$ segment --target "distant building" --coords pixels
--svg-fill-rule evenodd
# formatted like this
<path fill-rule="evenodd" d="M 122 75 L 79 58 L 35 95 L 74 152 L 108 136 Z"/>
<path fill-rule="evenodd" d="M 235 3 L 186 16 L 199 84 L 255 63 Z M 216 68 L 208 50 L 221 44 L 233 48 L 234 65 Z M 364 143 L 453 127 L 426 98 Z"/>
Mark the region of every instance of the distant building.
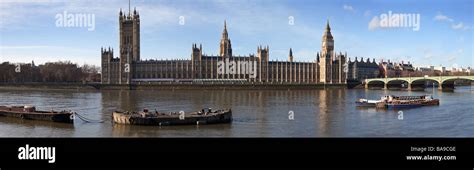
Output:
<path fill-rule="evenodd" d="M 368 58 L 365 62 L 362 57 L 360 61 L 356 57 L 354 61 L 351 61 L 349 57 L 348 66 L 348 70 L 347 77 L 348 75 L 348 80 L 356 80 L 361 81 L 364 79 L 371 78 L 375 78 L 379 77 L 380 73 L 379 65 L 375 62 L 375 59 L 371 62 Z"/>
<path fill-rule="evenodd" d="M 403 60 L 401 63 L 392 62 L 389 60 L 386 62 L 382 60 L 379 65 L 381 76 L 382 77 L 406 77 L 410 76 L 415 72 L 415 68 L 413 66 L 410 62 L 406 63 L 405 64 Z"/>
<path fill-rule="evenodd" d="M 410 62 L 406 63 L 405 64 L 403 60 L 400 64 L 399 62 L 399 67 L 400 67 L 402 71 L 409 72 L 414 72 L 415 70 L 415 69 L 411 63 Z"/>

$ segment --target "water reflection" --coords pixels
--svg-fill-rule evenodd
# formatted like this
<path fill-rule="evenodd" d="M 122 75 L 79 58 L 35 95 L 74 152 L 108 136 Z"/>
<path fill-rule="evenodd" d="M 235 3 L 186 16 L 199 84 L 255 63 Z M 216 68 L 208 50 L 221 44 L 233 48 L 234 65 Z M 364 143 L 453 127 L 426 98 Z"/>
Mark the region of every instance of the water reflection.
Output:
<path fill-rule="evenodd" d="M 11 118 L 0 117 L 0 136 L 74 136 L 78 137 L 91 136 L 102 137 L 106 136 L 145 137 L 288 137 L 373 136 L 474 136 L 474 116 L 471 112 L 474 108 L 474 93 L 468 88 L 459 88 L 454 92 L 446 92 L 427 90 L 418 92 L 356 89 L 351 90 L 343 89 L 301 90 L 178 90 L 170 91 L 164 90 L 132 91 L 124 90 L 96 91 L 56 90 L 52 91 L 36 90 L 0 90 L 0 105 L 23 104 L 32 104 L 43 110 L 51 108 L 73 110 L 90 118 L 105 120 L 105 123 L 86 123 L 78 120 L 72 125 L 49 122 L 22 120 Z M 119 125 L 113 124 L 111 117 L 113 111 L 118 110 L 137 111 L 146 108 L 162 112 L 191 111 L 199 110 L 204 107 L 219 108 L 232 108 L 234 119 L 232 124 L 189 126 L 172 126 L 168 127 Z M 397 111 L 370 108 L 366 109 L 356 108 L 354 101 L 358 98 L 377 99 L 387 94 L 398 95 L 413 95 L 432 94 L 441 100 L 441 106 L 419 108 L 404 110 L 404 119 L 399 121 Z M 294 120 L 289 120 L 289 111 L 294 111 Z"/>

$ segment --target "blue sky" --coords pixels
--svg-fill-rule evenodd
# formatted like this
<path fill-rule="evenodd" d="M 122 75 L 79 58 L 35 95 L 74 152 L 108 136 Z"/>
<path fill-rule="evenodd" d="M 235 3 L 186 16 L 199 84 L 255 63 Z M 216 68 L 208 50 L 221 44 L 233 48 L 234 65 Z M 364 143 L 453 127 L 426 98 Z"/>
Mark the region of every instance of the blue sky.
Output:
<path fill-rule="evenodd" d="M 409 61 L 419 66 L 436 65 L 463 67 L 474 66 L 473 57 L 473 0 L 402 0 L 398 1 L 386 0 L 343 1 L 299 0 L 145 0 L 132 0 L 132 9 L 136 6 L 141 18 L 141 59 L 190 59 L 192 43 L 202 43 L 205 54 L 218 54 L 219 41 L 223 27 L 223 21 L 227 20 L 229 34 L 232 44 L 234 54 L 246 55 L 256 53 L 257 45 L 270 45 L 270 59 L 286 60 L 289 48 L 293 48 L 295 60 L 302 61 L 311 61 L 315 59 L 315 53 L 321 49 L 321 39 L 327 19 L 329 19 L 335 41 L 335 51 L 347 52 L 350 58 L 359 57 L 399 61 Z M 81 64 L 91 64 L 100 65 L 100 48 L 106 45 L 118 50 L 118 9 L 128 10 L 128 0 L 120 0 L 1 0 L 0 5 L 0 61 L 27 62 L 43 63 L 49 61 L 68 60 Z M 420 31 L 415 31 L 411 28 L 383 28 L 373 23 L 375 18 L 390 12 L 394 13 L 413 14 L 420 14 Z M 93 14 L 95 18 L 95 29 L 90 32 L 87 27 L 56 27 L 56 15 L 65 12 L 73 14 Z M 289 24 L 289 16 L 294 17 L 294 25 Z M 185 24 L 180 26 L 180 16 L 184 17 Z"/>

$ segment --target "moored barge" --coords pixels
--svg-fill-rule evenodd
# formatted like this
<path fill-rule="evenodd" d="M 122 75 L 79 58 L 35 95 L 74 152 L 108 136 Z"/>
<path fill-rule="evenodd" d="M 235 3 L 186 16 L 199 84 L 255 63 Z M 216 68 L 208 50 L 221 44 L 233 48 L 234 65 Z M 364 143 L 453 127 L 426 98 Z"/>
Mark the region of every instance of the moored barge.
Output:
<path fill-rule="evenodd" d="M 32 106 L 0 106 L 0 116 L 14 117 L 17 118 L 32 120 L 40 120 L 57 122 L 68 123 L 73 123 L 74 119 L 74 112 L 68 111 L 44 111 L 36 110 L 36 107 Z"/>
<path fill-rule="evenodd" d="M 416 96 L 396 96 L 391 95 L 387 96 L 384 96 L 379 100 L 357 99 L 356 102 L 357 107 L 374 107 L 378 108 L 395 109 L 412 108 L 424 106 L 428 106 L 439 105 L 439 99 L 435 99 L 428 95 Z"/>
<path fill-rule="evenodd" d="M 424 106 L 430 106 L 439 105 L 439 99 L 435 99 L 428 95 L 423 95 L 425 96 L 388 96 L 388 98 L 386 102 L 386 107 L 389 109 L 395 109 L 412 108 Z"/>
<path fill-rule="evenodd" d="M 179 112 L 161 113 L 156 111 L 152 112 L 148 111 L 148 109 L 138 112 L 125 112 L 117 111 L 113 112 L 112 116 L 114 122 L 119 124 L 140 125 L 159 125 L 157 126 L 174 125 L 207 124 L 228 123 L 232 122 L 232 113 L 231 109 L 215 110 L 210 109 L 212 108 L 207 108 L 200 111 L 187 113 L 183 112 Z"/>

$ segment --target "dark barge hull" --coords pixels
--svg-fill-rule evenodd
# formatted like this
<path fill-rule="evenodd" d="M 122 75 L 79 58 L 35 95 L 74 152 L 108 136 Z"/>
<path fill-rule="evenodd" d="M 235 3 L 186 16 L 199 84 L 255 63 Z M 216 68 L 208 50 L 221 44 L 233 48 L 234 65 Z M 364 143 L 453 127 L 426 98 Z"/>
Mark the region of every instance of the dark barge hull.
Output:
<path fill-rule="evenodd" d="M 4 109 L 0 110 L 0 116 L 12 117 L 17 118 L 29 120 L 37 120 L 48 121 L 66 123 L 73 123 L 73 113 L 65 112 L 47 112 L 43 111 L 29 112 L 13 111 L 3 110 Z"/>
<path fill-rule="evenodd" d="M 226 110 L 222 110 L 215 113 L 211 113 L 207 115 L 192 115 L 186 114 L 184 119 L 180 119 L 178 115 L 161 115 L 153 117 L 141 117 L 138 115 L 128 114 L 121 112 L 117 112 L 117 111 L 113 113 L 113 118 L 114 122 L 119 124 L 142 125 L 153 125 L 157 126 L 178 125 L 190 125 L 209 124 L 228 123 L 232 122 L 232 113 L 230 109 Z"/>

